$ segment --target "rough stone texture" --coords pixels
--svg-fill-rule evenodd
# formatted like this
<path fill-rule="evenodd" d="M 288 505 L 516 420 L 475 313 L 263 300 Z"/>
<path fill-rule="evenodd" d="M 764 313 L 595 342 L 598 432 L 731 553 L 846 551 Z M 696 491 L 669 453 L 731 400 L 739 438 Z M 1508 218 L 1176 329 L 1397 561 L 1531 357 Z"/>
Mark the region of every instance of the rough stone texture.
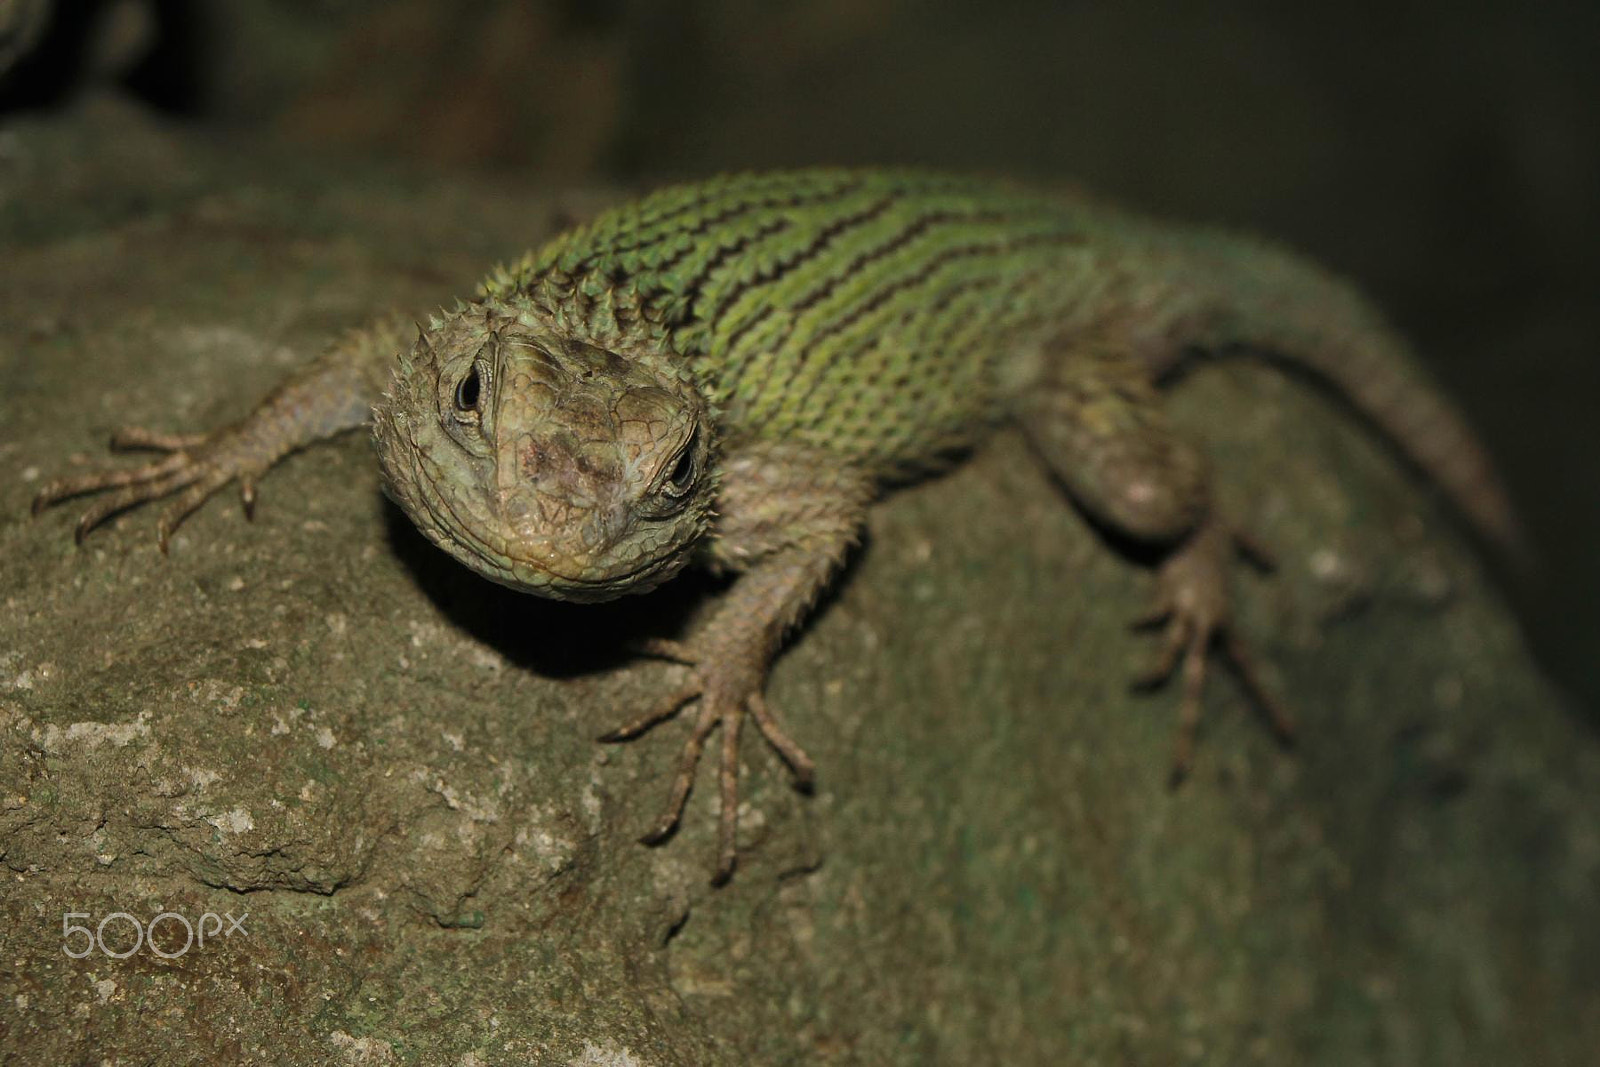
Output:
<path fill-rule="evenodd" d="M 69 508 L 30 521 L 26 504 L 43 476 L 102 458 L 100 442 L 122 422 L 189 429 L 231 418 L 337 330 L 381 310 L 439 302 L 594 198 L 264 156 L 244 145 L 198 143 L 97 105 L 76 116 L 8 132 L 0 156 L 0 493 L 0 1057 L 17 1062 L 556 1064 L 906 1063 L 1584 1063 L 1600 1038 L 1600 750 L 1531 664 L 1500 602 L 1445 516 L 1336 405 L 1257 366 L 1203 367 L 1178 389 L 1174 407 L 1214 448 L 1226 499 L 1278 549 L 1280 575 L 1240 574 L 1241 620 L 1304 724 L 1298 751 L 1280 752 L 1225 676 L 1213 683 L 1197 774 L 1177 793 L 1164 788 L 1175 694 L 1130 694 L 1125 681 L 1150 648 L 1125 627 L 1150 591 L 1149 573 L 1100 545 L 1008 435 L 951 476 L 900 493 L 874 514 L 868 548 L 777 668 L 770 692 L 822 770 L 816 797 L 795 795 L 772 754 L 749 744 L 742 866 L 731 887 L 711 890 L 714 790 L 698 789 L 678 838 L 655 850 L 634 843 L 661 803 L 682 725 L 621 748 L 590 740 L 666 685 L 673 667 L 627 660 L 622 641 L 690 624 L 716 587 L 688 578 L 651 597 L 590 608 L 546 604 L 485 584 L 434 551 L 381 499 L 368 445 L 358 434 L 291 459 L 265 481 L 254 525 L 223 497 L 189 521 L 163 560 L 149 511 L 134 511 L 75 550 Z M 62 916 L 248 914 L 245 930 L 174 956 L 67 957 Z M 166 919 L 155 945 L 176 954 L 183 928 Z M 103 935 L 113 951 L 133 942 L 120 918 Z"/>

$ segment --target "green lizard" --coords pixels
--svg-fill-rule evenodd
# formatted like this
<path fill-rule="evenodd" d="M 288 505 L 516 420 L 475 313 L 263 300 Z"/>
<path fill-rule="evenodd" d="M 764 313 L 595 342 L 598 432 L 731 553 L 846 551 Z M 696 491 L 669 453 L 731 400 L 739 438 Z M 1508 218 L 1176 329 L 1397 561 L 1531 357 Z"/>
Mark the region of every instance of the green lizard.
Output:
<path fill-rule="evenodd" d="M 387 490 L 432 541 L 482 576 L 557 600 L 596 601 L 652 589 L 692 562 L 739 575 L 708 623 L 685 643 L 657 642 L 647 650 L 689 665 L 683 685 L 605 739 L 632 739 L 696 700 L 699 706 L 664 813 L 645 840 L 665 837 L 677 824 L 706 743 L 721 726 L 718 882 L 735 866 L 739 739 L 747 715 L 805 785 L 814 767 L 762 697 L 765 678 L 786 633 L 802 618 L 860 535 L 869 504 L 888 486 L 935 471 L 1003 420 L 1019 426 L 1050 472 L 1090 519 L 1119 535 L 1163 549 L 1155 614 L 1166 626 L 1156 676 L 1183 675 L 1174 772 L 1189 766 L 1209 652 L 1220 649 L 1287 736 L 1290 720 L 1258 683 L 1243 643 L 1230 628 L 1227 565 L 1243 537 L 1212 504 L 1205 458 L 1167 424 L 1156 385 L 1190 349 L 1251 351 L 1298 364 L 1332 384 L 1399 444 L 1488 536 L 1510 545 L 1518 536 L 1505 496 L 1462 421 L 1421 376 L 1400 342 L 1353 291 L 1306 262 L 1259 242 L 1212 231 L 1167 228 L 1105 207 L 989 181 L 926 173 L 830 170 L 725 177 L 666 190 L 610 211 L 488 277 L 476 298 L 419 326 L 413 343 L 389 320 L 350 335 L 290 379 L 241 422 L 205 435 L 122 431 L 112 445 L 166 451 L 156 462 L 57 480 L 38 493 L 35 510 L 70 496 L 108 490 L 78 522 L 78 538 L 117 510 L 176 493 L 158 525 L 163 551 L 174 527 L 216 490 L 236 480 L 248 514 L 262 474 L 288 451 L 348 428 L 371 424 Z"/>

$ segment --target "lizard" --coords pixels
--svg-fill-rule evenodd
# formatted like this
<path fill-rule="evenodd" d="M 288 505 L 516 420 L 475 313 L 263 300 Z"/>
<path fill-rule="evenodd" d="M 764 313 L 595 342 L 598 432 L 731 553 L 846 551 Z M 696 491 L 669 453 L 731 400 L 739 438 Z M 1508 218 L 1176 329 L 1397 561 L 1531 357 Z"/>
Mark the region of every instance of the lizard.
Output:
<path fill-rule="evenodd" d="M 1154 551 L 1157 596 L 1148 620 L 1164 627 L 1150 681 L 1182 675 L 1172 780 L 1190 769 L 1209 662 L 1220 653 L 1285 740 L 1294 728 L 1231 622 L 1229 568 L 1237 549 L 1267 562 L 1253 540 L 1215 504 L 1205 453 L 1167 420 L 1161 389 L 1191 354 L 1257 354 L 1303 370 L 1341 395 L 1444 491 L 1484 537 L 1515 550 L 1519 525 L 1483 448 L 1383 317 L 1351 285 L 1278 245 L 1216 228 L 1171 226 L 1090 199 L 982 177 L 919 171 L 822 169 L 729 175 L 667 188 L 609 210 L 488 274 L 474 296 L 408 329 L 392 316 L 345 336 L 289 378 L 239 422 L 202 434 L 120 430 L 112 447 L 165 453 L 142 465 L 100 469 L 47 483 L 33 507 L 101 492 L 76 525 L 77 539 L 120 510 L 170 495 L 157 527 L 162 552 L 179 522 L 232 481 L 252 516 L 260 477 L 289 451 L 345 430 L 370 426 L 386 491 L 433 543 L 482 576 L 533 595 L 583 603 L 650 591 L 692 563 L 735 576 L 707 621 L 685 640 L 652 640 L 637 650 L 686 665 L 682 683 L 600 740 L 630 740 L 697 704 L 662 813 L 642 840 L 657 843 L 676 830 L 706 746 L 720 727 L 717 884 L 735 868 L 741 732 L 748 719 L 807 790 L 815 767 L 763 694 L 770 665 L 862 535 L 869 507 L 888 489 L 944 470 L 1001 424 L 1018 426 L 1047 472 L 1094 526 Z"/>

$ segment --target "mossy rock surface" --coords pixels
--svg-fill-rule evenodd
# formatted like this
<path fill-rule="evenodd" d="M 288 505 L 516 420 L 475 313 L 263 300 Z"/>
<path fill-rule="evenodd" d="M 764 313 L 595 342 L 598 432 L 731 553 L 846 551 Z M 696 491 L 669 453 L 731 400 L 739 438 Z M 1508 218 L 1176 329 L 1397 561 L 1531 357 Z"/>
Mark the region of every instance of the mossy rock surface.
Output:
<path fill-rule="evenodd" d="M 108 432 L 123 423 L 186 430 L 231 419 L 338 331 L 392 307 L 426 309 L 604 197 L 279 157 L 163 131 L 121 113 L 91 109 L 12 132 L 0 169 L 0 635 L 0 1054 L 9 1062 L 552 1064 L 945 1063 L 1582 1063 L 1600 1042 L 1600 747 L 1535 669 L 1479 562 L 1426 491 L 1330 399 L 1253 365 L 1204 366 L 1174 391 L 1173 408 L 1216 455 L 1223 499 L 1278 552 L 1278 574 L 1238 573 L 1239 621 L 1302 725 L 1296 750 L 1280 750 L 1225 671 L 1212 680 L 1197 770 L 1179 791 L 1165 787 L 1176 693 L 1128 690 L 1151 642 L 1128 629 L 1151 593 L 1150 572 L 1104 547 L 1008 434 L 948 476 L 898 493 L 874 512 L 865 551 L 776 668 L 769 693 L 821 768 L 816 796 L 795 794 L 772 753 L 747 744 L 741 866 L 731 886 L 711 889 L 715 791 L 701 784 L 680 834 L 662 848 L 635 843 L 662 803 L 683 724 L 616 748 L 592 740 L 670 685 L 673 667 L 629 660 L 626 641 L 693 625 L 718 586 L 690 577 L 654 595 L 591 608 L 544 603 L 486 584 L 430 548 L 381 497 L 369 444 L 358 434 L 293 457 L 264 481 L 254 523 L 222 496 L 191 519 L 162 558 L 150 509 L 134 510 L 74 548 L 71 507 L 27 517 L 40 480 L 98 461 Z M 93 926 L 112 913 L 243 916 L 245 929 L 184 951 L 177 921 L 127 959 L 64 952 L 62 920 Z M 131 925 L 116 918 L 103 931 L 113 951 L 132 944 Z"/>

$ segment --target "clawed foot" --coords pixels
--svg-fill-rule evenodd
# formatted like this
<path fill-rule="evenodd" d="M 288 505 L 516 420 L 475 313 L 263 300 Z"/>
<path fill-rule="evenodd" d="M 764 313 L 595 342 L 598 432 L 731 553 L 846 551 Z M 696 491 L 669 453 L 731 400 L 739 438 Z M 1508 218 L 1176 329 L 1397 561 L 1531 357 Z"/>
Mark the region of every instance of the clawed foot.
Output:
<path fill-rule="evenodd" d="M 157 527 L 159 548 L 166 554 L 172 534 L 183 521 L 224 485 L 238 478 L 246 517 L 253 517 L 257 477 L 274 459 L 235 427 L 209 434 L 182 435 L 159 433 L 139 428 L 127 428 L 113 435 L 109 446 L 115 451 L 156 451 L 167 455 L 141 466 L 102 469 L 53 481 L 42 488 L 31 503 L 34 515 L 67 498 L 112 490 L 84 511 L 75 528 L 75 540 L 80 544 L 93 528 L 120 511 L 182 491 L 160 515 Z"/>
<path fill-rule="evenodd" d="M 741 727 L 747 710 L 762 734 L 790 767 L 797 787 L 809 791 L 814 777 L 814 765 L 804 751 L 787 735 L 760 692 L 766 671 L 737 662 L 738 656 L 713 660 L 678 642 L 652 641 L 640 647 L 644 653 L 689 665 L 692 672 L 685 683 L 641 717 L 601 736 L 601 741 L 618 742 L 636 738 L 698 698 L 700 706 L 690 737 L 685 743 L 666 807 L 658 821 L 640 840 L 652 845 L 670 836 L 681 818 L 705 745 L 713 730 L 721 724 L 720 806 L 718 859 L 712 881 L 716 886 L 726 882 L 735 868 L 739 777 L 738 756 Z"/>
<path fill-rule="evenodd" d="M 1233 631 L 1226 570 L 1235 549 L 1264 569 L 1272 569 L 1272 559 L 1259 544 L 1240 533 L 1213 521 L 1197 531 L 1163 563 L 1158 574 L 1159 588 L 1154 609 L 1137 622 L 1141 627 L 1163 626 L 1163 643 L 1154 666 L 1137 684 L 1152 688 L 1168 680 L 1181 664 L 1183 687 L 1171 780 L 1174 786 L 1183 780 L 1191 768 L 1210 649 L 1218 644 L 1247 690 L 1267 715 L 1274 732 L 1286 743 L 1293 738 L 1293 720 L 1261 682 L 1254 661 L 1245 644 Z"/>

